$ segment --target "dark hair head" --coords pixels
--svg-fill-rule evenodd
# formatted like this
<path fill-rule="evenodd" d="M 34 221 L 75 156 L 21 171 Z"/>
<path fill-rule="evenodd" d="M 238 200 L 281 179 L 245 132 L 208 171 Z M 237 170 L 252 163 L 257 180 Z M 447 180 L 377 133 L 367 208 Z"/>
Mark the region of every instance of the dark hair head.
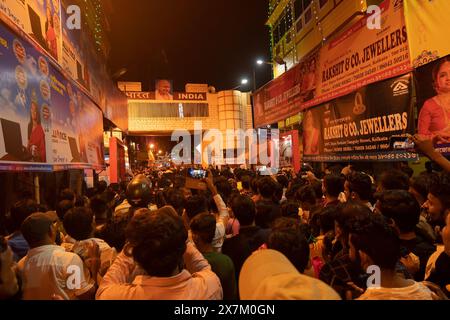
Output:
<path fill-rule="evenodd" d="M 417 177 L 412 179 L 411 184 L 411 188 L 412 188 L 425 200 L 426 200 L 432 185 L 438 181 L 439 179 L 439 175 L 434 173 L 430 174 L 422 174 Z"/>
<path fill-rule="evenodd" d="M 275 182 L 275 192 L 273 198 L 274 203 L 279 204 L 281 201 L 283 197 L 283 194 L 284 190 L 281 184 Z"/>
<path fill-rule="evenodd" d="M 450 173 L 441 173 L 438 180 L 433 183 L 430 189 L 430 193 L 438 199 L 441 203 L 444 211 L 450 209 Z"/>
<path fill-rule="evenodd" d="M 286 194 L 285 195 L 288 200 L 297 201 L 296 198 L 297 192 L 303 185 L 304 187 L 304 183 L 294 180 L 293 182 L 286 192 Z"/>
<path fill-rule="evenodd" d="M 284 202 L 281 206 L 281 215 L 282 217 L 297 218 L 298 220 L 299 216 L 299 211 L 300 205 L 298 202 L 294 201 L 286 201 L 288 202 Z"/>
<path fill-rule="evenodd" d="M 106 241 L 108 245 L 115 248 L 117 252 L 121 252 L 126 242 L 125 230 L 128 224 L 131 219 L 131 214 L 127 215 L 120 215 L 112 217 L 106 224 L 102 229 L 98 237 Z M 132 207 L 131 211 L 135 210 Z"/>
<path fill-rule="evenodd" d="M 167 204 L 171 205 L 177 212 L 181 217 L 184 208 L 185 200 L 183 193 L 180 189 L 169 188 L 165 193 L 165 198 L 167 202 Z"/>
<path fill-rule="evenodd" d="M 361 200 L 365 201 L 369 201 L 371 199 L 372 195 L 372 181 L 369 176 L 363 173 L 358 172 L 354 172 L 348 176 L 347 179 L 349 190 L 351 192 L 353 192 L 357 194 Z"/>
<path fill-rule="evenodd" d="M 88 208 L 84 207 L 78 207 L 71 209 L 65 214 L 63 224 L 64 228 L 68 235 L 78 241 L 89 239 L 92 235 L 93 229 L 93 215 L 92 211 Z"/>
<path fill-rule="evenodd" d="M 262 177 L 258 182 L 258 186 L 259 194 L 263 197 L 267 199 L 271 199 L 273 198 L 276 191 L 276 186 L 275 182 L 272 178 L 268 177 Z"/>
<path fill-rule="evenodd" d="M 120 185 L 117 183 L 111 183 L 108 188 L 110 190 L 115 193 L 120 193 Z"/>
<path fill-rule="evenodd" d="M 215 235 L 216 225 L 216 220 L 214 215 L 207 213 L 203 213 L 198 215 L 193 218 L 190 224 L 190 228 L 193 234 L 199 237 L 203 243 L 207 244 L 211 244 L 213 240 Z"/>
<path fill-rule="evenodd" d="M 183 255 L 186 250 L 187 231 L 182 220 L 172 207 L 165 207 L 158 210 L 151 212 L 147 209 L 139 209 L 131 220 L 126 230 L 126 234 L 134 260 L 146 271 L 149 276 L 158 277 L 171 277 L 177 266 L 180 266 L 183 260 Z"/>
<path fill-rule="evenodd" d="M 276 176 L 277 181 L 283 188 L 287 188 L 289 184 L 289 181 L 287 177 L 283 174 Z"/>
<path fill-rule="evenodd" d="M 335 215 L 335 219 L 346 238 L 354 230 L 358 228 L 361 225 L 367 222 L 367 219 L 373 214 L 371 210 L 366 206 L 353 202 L 348 202 L 344 204 L 338 206 L 339 212 Z"/>
<path fill-rule="evenodd" d="M 253 224 L 255 220 L 256 213 L 255 206 L 254 202 L 248 197 L 243 195 L 236 195 L 231 201 L 231 208 L 234 215 L 239 222 L 241 226 L 248 226 Z"/>
<path fill-rule="evenodd" d="M 313 188 L 315 193 L 316 199 L 320 199 L 320 201 L 323 197 L 322 183 L 320 181 L 316 181 L 311 184 L 311 185 Z"/>
<path fill-rule="evenodd" d="M 409 179 L 407 175 L 401 171 L 397 170 L 390 170 L 383 172 L 380 179 L 380 183 L 383 190 L 383 191 L 390 190 L 404 190 L 408 191 L 409 189 Z"/>
<path fill-rule="evenodd" d="M 222 176 L 215 185 L 219 194 L 220 194 L 225 202 L 227 202 L 233 190 L 233 189 L 230 183 L 225 179 L 224 180 Z"/>
<path fill-rule="evenodd" d="M 241 180 L 242 186 L 242 188 L 246 190 L 250 190 L 251 186 L 251 180 L 252 180 L 250 176 L 246 175 L 244 176 L 243 176 Z"/>
<path fill-rule="evenodd" d="M 373 260 L 373 264 L 378 266 L 383 269 L 394 270 L 400 256 L 400 241 L 394 230 L 388 226 L 382 216 L 373 213 L 365 224 L 361 224 L 352 230 L 350 240 L 357 251 L 361 251 L 365 253 Z"/>
<path fill-rule="evenodd" d="M 317 236 L 322 232 L 324 234 L 331 231 L 334 231 L 334 222 L 336 217 L 339 213 L 339 210 L 337 206 L 330 206 L 325 208 L 321 208 L 318 210 L 312 213 L 311 221 L 310 224 L 314 231 L 314 235 Z"/>
<path fill-rule="evenodd" d="M 402 190 L 387 190 L 379 198 L 379 210 L 384 216 L 394 221 L 396 225 L 402 233 L 413 232 L 416 226 L 419 222 L 420 214 L 420 207 L 417 201 L 409 192 Z"/>
<path fill-rule="evenodd" d="M 330 196 L 335 198 L 339 197 L 340 193 L 344 191 L 344 180 L 342 176 L 340 175 L 334 175 L 330 174 L 325 176 L 323 182 L 326 193 Z"/>
<path fill-rule="evenodd" d="M 107 190 L 107 188 L 108 186 L 106 181 L 102 180 L 97 183 L 97 190 L 98 194 L 100 194 Z"/>
<path fill-rule="evenodd" d="M 307 203 L 311 205 L 315 205 L 316 203 L 316 194 L 313 187 L 311 185 L 308 185 L 301 187 L 297 192 L 296 196 L 296 200 L 303 204 L 303 203 Z"/>
<path fill-rule="evenodd" d="M 22 200 L 18 202 L 15 203 L 11 209 L 10 213 L 11 213 L 12 226 L 11 227 L 15 230 L 13 231 L 20 230 L 22 224 L 24 220 L 32 214 L 40 211 L 40 207 L 39 206 L 34 200 L 29 199 L 27 200 Z"/>
<path fill-rule="evenodd" d="M 91 199 L 90 203 L 90 207 L 96 219 L 106 219 L 108 215 L 108 209 L 109 209 L 106 202 L 100 197 L 95 197 Z"/>
<path fill-rule="evenodd" d="M 298 219 L 286 218 L 279 218 L 274 223 L 267 244 L 270 249 L 276 250 L 284 254 L 300 273 L 304 272 L 308 264 L 310 252 L 308 243 L 300 221 Z"/>
<path fill-rule="evenodd" d="M 69 189 L 65 189 L 61 191 L 60 194 L 59 199 L 60 197 L 60 201 L 64 200 L 68 200 L 74 202 L 76 197 L 75 192 Z"/>
<path fill-rule="evenodd" d="M 256 225 L 264 229 L 271 228 L 273 223 L 277 218 L 281 217 L 281 213 L 279 205 L 276 204 L 269 200 L 263 200 L 256 203 L 256 212 L 255 221 Z"/>
<path fill-rule="evenodd" d="M 414 174 L 414 170 L 411 167 L 407 166 L 402 166 L 400 169 L 403 173 L 407 175 L 410 179 L 412 178 Z"/>
<path fill-rule="evenodd" d="M 63 200 L 59 202 L 58 203 L 56 207 L 56 212 L 58 216 L 58 217 L 62 222 L 64 219 L 64 217 L 67 212 L 74 207 L 74 205 L 73 201 L 67 200 Z"/>
<path fill-rule="evenodd" d="M 189 219 L 195 218 L 194 217 L 198 214 L 203 213 L 208 211 L 207 201 L 205 197 L 201 195 L 195 195 L 190 197 L 186 200 L 185 207 L 186 213 Z"/>

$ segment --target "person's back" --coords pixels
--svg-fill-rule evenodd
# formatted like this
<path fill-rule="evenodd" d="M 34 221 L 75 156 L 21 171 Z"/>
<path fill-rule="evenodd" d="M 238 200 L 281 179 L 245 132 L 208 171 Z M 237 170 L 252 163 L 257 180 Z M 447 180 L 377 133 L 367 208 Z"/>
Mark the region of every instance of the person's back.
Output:
<path fill-rule="evenodd" d="M 221 253 L 215 252 L 212 244 L 215 235 L 216 223 L 214 216 L 207 213 L 196 215 L 191 222 L 190 227 L 192 234 L 193 240 L 196 246 L 211 266 L 213 272 L 216 273 L 220 280 L 223 290 L 224 300 L 233 300 L 237 299 L 237 288 L 234 265 L 231 258 Z"/>
<path fill-rule="evenodd" d="M 63 245 L 66 250 L 76 253 L 83 259 L 87 256 L 87 249 L 90 245 L 90 242 L 94 242 L 99 246 L 100 254 L 100 267 L 99 272 L 102 277 L 112 264 L 117 255 L 116 249 L 110 247 L 104 240 L 94 237 L 95 226 L 93 213 L 89 208 L 81 207 L 79 208 L 73 208 L 66 213 L 64 220 L 64 227 L 70 237 L 72 237 L 76 242 L 72 244 L 65 243 Z"/>
<path fill-rule="evenodd" d="M 223 296 L 222 288 L 219 279 L 201 254 L 192 243 L 186 244 L 187 238 L 187 231 L 181 218 L 172 207 L 166 207 L 152 212 L 147 209 L 142 209 L 136 212 L 127 228 L 127 235 L 128 243 L 123 252 L 119 254 L 117 258 L 103 279 L 97 292 L 97 299 L 102 300 L 220 300 Z M 146 273 L 137 276 L 130 283 L 130 277 L 137 266 L 141 267 Z M 187 269 L 182 269 L 184 264 Z"/>
<path fill-rule="evenodd" d="M 385 288 L 381 287 L 373 288 L 368 288 L 365 293 L 360 296 L 357 300 L 433 300 L 433 296 L 431 291 L 422 283 L 409 280 L 410 285 L 405 287 L 397 288 Z"/>
<path fill-rule="evenodd" d="M 235 267 L 236 279 L 238 279 L 240 270 L 243 264 L 248 257 L 263 244 L 266 243 L 269 235 L 270 229 L 262 229 L 259 227 L 254 225 L 256 213 L 255 209 L 255 205 L 251 199 L 245 196 L 236 196 L 232 201 L 231 207 L 234 214 L 240 224 L 240 230 L 239 234 L 231 238 L 225 240 L 222 249 L 222 253 L 223 253 L 231 258 Z"/>

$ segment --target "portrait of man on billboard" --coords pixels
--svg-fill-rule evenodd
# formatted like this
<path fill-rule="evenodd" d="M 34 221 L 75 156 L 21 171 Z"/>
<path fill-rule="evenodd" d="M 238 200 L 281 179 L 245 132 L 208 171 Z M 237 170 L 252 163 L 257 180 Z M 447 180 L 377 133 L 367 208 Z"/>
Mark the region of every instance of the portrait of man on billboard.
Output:
<path fill-rule="evenodd" d="M 171 81 L 163 79 L 161 79 L 156 81 L 156 86 L 155 99 L 158 100 L 173 100 L 173 94 L 172 85 Z"/>

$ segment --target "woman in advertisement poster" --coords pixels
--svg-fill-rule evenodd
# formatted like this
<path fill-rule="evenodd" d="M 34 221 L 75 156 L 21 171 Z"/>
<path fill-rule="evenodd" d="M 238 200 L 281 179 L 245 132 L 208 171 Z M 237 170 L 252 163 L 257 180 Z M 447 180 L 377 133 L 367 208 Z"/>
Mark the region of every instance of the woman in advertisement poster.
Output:
<path fill-rule="evenodd" d="M 39 107 L 37 102 L 34 98 L 31 103 L 30 114 L 30 121 L 28 125 L 28 144 L 27 148 L 32 157 L 32 162 L 46 162 L 46 155 L 45 134 L 41 124 L 40 112 Z"/>
<path fill-rule="evenodd" d="M 304 150 L 304 155 L 318 155 L 320 152 L 319 145 L 319 141 L 320 133 L 312 112 L 311 111 L 307 111 L 304 118 L 303 123 L 303 128 Z"/>
<path fill-rule="evenodd" d="M 316 87 L 315 81 L 316 69 L 316 59 L 312 58 L 310 61 L 306 62 L 305 70 L 305 74 L 303 78 L 301 88 L 301 92 L 303 99 L 304 102 L 308 101 L 314 98 L 315 95 L 314 91 Z"/>
<path fill-rule="evenodd" d="M 437 95 L 425 102 L 420 112 L 418 124 L 418 133 L 422 136 L 431 139 L 438 140 L 445 143 L 450 143 L 450 57 L 446 57 L 439 62 L 433 69 L 432 75 L 433 77 L 433 86 L 437 94 Z"/>
<path fill-rule="evenodd" d="M 45 26 L 46 34 L 46 40 L 49 52 L 50 52 L 52 56 L 56 59 L 58 59 L 58 55 L 57 42 L 56 32 L 54 26 L 54 22 L 51 9 L 51 5 L 50 1 L 48 1 L 46 7 L 46 16 L 47 18 Z"/>

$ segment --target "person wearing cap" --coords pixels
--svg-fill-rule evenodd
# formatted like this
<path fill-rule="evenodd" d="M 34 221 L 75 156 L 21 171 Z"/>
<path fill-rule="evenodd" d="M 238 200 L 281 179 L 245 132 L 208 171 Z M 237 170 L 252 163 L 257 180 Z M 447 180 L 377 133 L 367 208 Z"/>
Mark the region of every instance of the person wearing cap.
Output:
<path fill-rule="evenodd" d="M 57 297 L 65 300 L 80 299 L 89 299 L 93 298 L 96 288 L 95 281 L 90 279 L 90 273 L 85 267 L 80 257 L 74 253 L 66 252 L 62 247 L 55 245 L 55 241 L 57 232 L 57 216 L 53 213 L 35 213 L 28 217 L 23 223 L 21 229 L 22 233 L 30 246 L 29 253 L 18 264 L 18 270 L 22 280 L 23 300 L 51 300 Z M 92 261 L 92 265 L 95 265 L 95 261 Z"/>
<path fill-rule="evenodd" d="M 128 242 L 124 249 L 118 256 L 100 284 L 96 297 L 99 300 L 220 300 L 224 297 L 219 278 L 212 270 L 208 262 L 192 243 L 187 241 L 188 235 L 182 219 L 172 207 L 167 206 L 155 211 L 144 209 L 136 211 L 127 228 L 126 233 Z M 144 272 L 136 272 L 140 268 Z"/>
<path fill-rule="evenodd" d="M 293 264 L 281 253 L 275 250 L 269 249 L 257 251 L 247 259 L 242 267 L 239 279 L 239 290 L 241 300 L 340 300 L 339 295 L 330 287 L 321 281 L 311 277 L 301 274 Z"/>

